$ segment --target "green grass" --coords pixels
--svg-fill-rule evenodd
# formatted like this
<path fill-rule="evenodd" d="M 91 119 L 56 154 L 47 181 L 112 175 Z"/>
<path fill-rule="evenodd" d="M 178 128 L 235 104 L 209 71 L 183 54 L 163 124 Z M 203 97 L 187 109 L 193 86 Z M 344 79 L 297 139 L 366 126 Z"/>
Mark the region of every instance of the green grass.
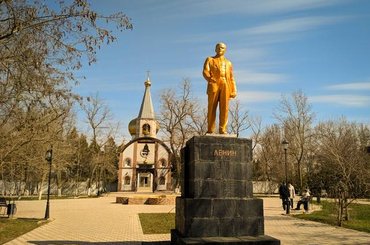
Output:
<path fill-rule="evenodd" d="M 349 207 L 349 221 L 343 221 L 342 225 L 343 227 L 370 233 L 370 205 L 362 204 L 351 204 Z M 310 214 L 305 214 L 293 215 L 296 217 L 303 219 L 311 220 L 336 226 L 337 222 L 336 217 L 337 213 L 337 209 L 336 204 L 332 202 L 322 201 L 321 204 L 323 209 L 319 211 L 315 211 Z"/>
<path fill-rule="evenodd" d="M 23 234 L 28 232 L 38 227 L 43 223 L 39 220 L 37 219 L 20 219 L 22 218 L 14 219 L 2 218 L 4 217 L 0 218 L 0 244 L 3 244 L 18 237 Z"/>
<path fill-rule="evenodd" d="M 144 235 L 145 234 L 161 234 L 170 233 L 170 229 L 174 229 L 175 225 L 175 213 L 140 213 L 139 216 Z M 351 204 L 349 207 L 349 213 L 350 221 L 343 221 L 343 227 L 366 232 L 370 233 L 370 205 L 362 204 Z M 293 216 L 303 219 L 310 220 L 328 224 L 331 225 L 336 226 L 337 222 L 336 220 L 337 208 L 334 202 L 323 201 L 321 202 L 322 210 L 313 212 L 309 214 L 299 214 Z"/>
<path fill-rule="evenodd" d="M 139 217 L 141 224 L 142 229 L 144 234 L 163 234 L 170 233 L 170 230 L 175 228 L 175 214 L 173 213 L 139 213 Z"/>

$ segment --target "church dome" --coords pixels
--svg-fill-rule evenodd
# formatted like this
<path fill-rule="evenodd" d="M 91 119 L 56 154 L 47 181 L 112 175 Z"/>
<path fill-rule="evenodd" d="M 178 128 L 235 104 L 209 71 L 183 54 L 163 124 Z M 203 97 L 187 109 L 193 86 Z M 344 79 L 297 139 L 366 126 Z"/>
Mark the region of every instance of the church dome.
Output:
<path fill-rule="evenodd" d="M 145 90 L 142 101 L 139 113 L 137 117 L 129 122 L 128 127 L 129 132 L 133 138 L 142 137 L 149 137 L 147 136 L 155 137 L 159 130 L 159 122 L 155 119 L 155 115 L 152 101 L 150 92 L 151 82 L 148 75 L 148 77 L 144 84 L 145 86 Z"/>
<path fill-rule="evenodd" d="M 137 124 L 138 118 L 134 118 L 136 119 L 131 120 L 129 124 L 128 125 L 128 129 L 131 136 L 135 136 L 137 133 Z M 158 121 L 156 120 L 155 119 L 156 125 L 156 132 L 157 134 L 160 128 L 160 125 Z"/>
<path fill-rule="evenodd" d="M 136 135 L 137 118 L 136 118 L 132 120 L 131 120 L 128 126 L 128 129 L 131 136 Z"/>

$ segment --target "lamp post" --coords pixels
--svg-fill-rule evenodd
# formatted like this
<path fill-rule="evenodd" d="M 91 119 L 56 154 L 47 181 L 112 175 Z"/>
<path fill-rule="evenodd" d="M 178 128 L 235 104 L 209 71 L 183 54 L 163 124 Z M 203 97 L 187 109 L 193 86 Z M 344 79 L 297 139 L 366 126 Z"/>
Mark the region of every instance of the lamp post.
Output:
<path fill-rule="evenodd" d="M 100 194 L 100 184 L 101 170 L 101 163 L 99 163 L 98 166 L 97 170 L 98 172 L 98 176 L 97 191 L 97 195 L 99 198 Z"/>
<path fill-rule="evenodd" d="M 285 138 L 282 142 L 283 150 L 284 148 L 285 164 L 285 183 L 287 191 L 289 191 L 288 188 L 288 180 L 287 163 L 287 151 L 289 143 Z M 289 197 L 286 201 L 286 214 L 289 214 L 290 212 L 290 199 Z"/>
<path fill-rule="evenodd" d="M 282 142 L 283 150 L 284 148 L 285 164 L 285 172 L 286 184 L 288 184 L 287 168 L 287 151 L 289 143 L 285 138 Z"/>
<path fill-rule="evenodd" d="M 49 209 L 50 203 L 49 205 L 50 195 L 50 191 L 51 175 L 52 157 L 52 145 L 49 150 L 47 150 L 45 158 L 46 161 L 47 159 L 49 166 L 48 183 L 47 201 L 45 213 L 45 215 L 44 219 L 49 219 Z"/>

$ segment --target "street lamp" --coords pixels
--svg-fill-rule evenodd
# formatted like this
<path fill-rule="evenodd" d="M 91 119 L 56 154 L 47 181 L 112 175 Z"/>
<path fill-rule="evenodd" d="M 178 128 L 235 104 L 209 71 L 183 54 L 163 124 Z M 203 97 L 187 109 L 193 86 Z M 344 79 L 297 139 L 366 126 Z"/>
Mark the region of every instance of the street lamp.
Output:
<path fill-rule="evenodd" d="M 285 183 L 287 191 L 289 191 L 288 188 L 288 181 L 287 164 L 287 151 L 289 143 L 285 138 L 282 142 L 283 150 L 284 148 L 285 162 Z M 286 214 L 289 214 L 290 212 L 290 199 L 289 197 L 286 201 Z"/>
<path fill-rule="evenodd" d="M 49 165 L 48 185 L 47 200 L 46 208 L 45 212 L 45 216 L 44 219 L 49 219 L 49 211 L 50 189 L 51 175 L 52 157 L 52 145 L 49 150 L 46 151 L 45 160 L 47 160 L 47 161 Z"/>
<path fill-rule="evenodd" d="M 285 170 L 286 184 L 288 184 L 287 169 L 287 151 L 289 143 L 285 138 L 282 142 L 283 150 L 284 148 L 285 162 Z"/>
<path fill-rule="evenodd" d="M 99 161 L 97 170 L 98 172 L 98 176 L 97 191 L 97 195 L 99 198 L 100 194 L 100 184 L 101 170 L 101 164 Z"/>

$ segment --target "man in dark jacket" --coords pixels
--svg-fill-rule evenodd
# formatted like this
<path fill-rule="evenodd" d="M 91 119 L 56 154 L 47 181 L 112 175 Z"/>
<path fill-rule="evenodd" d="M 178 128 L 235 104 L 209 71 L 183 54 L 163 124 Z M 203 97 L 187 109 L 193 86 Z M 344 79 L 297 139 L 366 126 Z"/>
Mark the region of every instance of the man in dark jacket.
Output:
<path fill-rule="evenodd" d="M 290 193 L 288 187 L 284 181 L 279 188 L 279 191 L 280 197 L 282 200 L 283 209 L 285 210 L 286 209 L 286 205 L 290 204 L 289 203 Z"/>

